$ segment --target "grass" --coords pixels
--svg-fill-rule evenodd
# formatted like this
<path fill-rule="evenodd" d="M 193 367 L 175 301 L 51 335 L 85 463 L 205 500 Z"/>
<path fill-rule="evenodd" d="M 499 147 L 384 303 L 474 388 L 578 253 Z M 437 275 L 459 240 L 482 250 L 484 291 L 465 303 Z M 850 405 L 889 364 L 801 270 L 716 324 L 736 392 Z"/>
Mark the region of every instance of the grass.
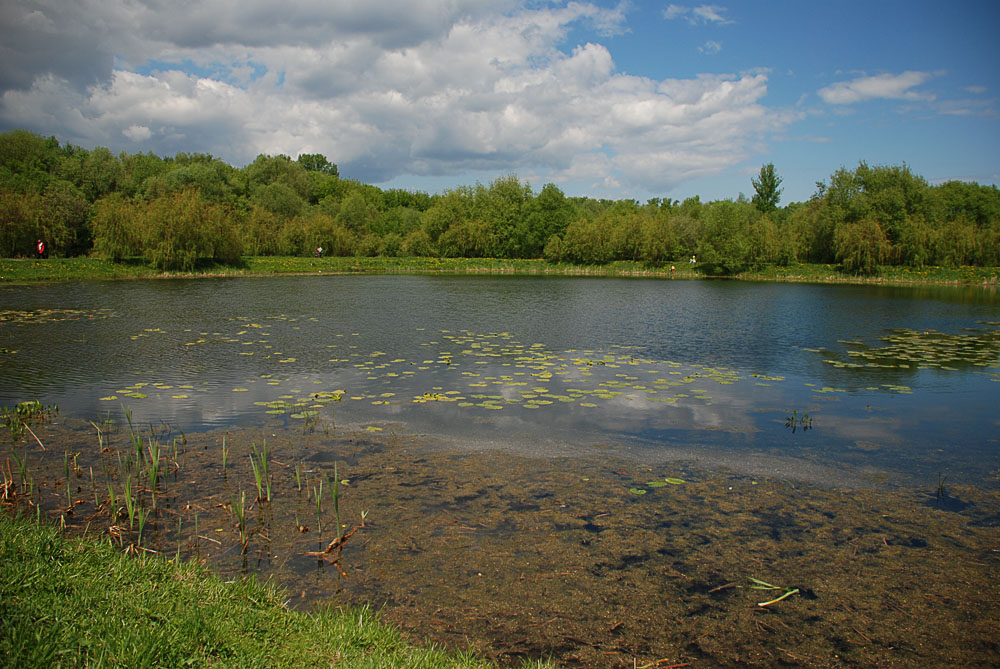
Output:
<path fill-rule="evenodd" d="M 510 260 L 483 258 L 376 257 L 246 257 L 238 267 L 206 263 L 193 272 L 163 272 L 152 268 L 135 258 L 117 263 L 93 258 L 0 259 L 0 283 L 97 279 L 120 279 L 178 277 L 371 274 L 495 274 L 627 277 L 671 277 L 671 262 L 655 265 L 630 261 L 620 261 L 599 265 L 576 265 L 535 260 Z M 785 267 L 774 266 L 738 275 L 741 279 L 799 282 L 840 282 L 853 283 L 995 285 L 1000 281 L 1000 267 L 883 267 L 877 275 L 869 277 L 840 273 L 834 265 L 796 263 Z M 674 262 L 676 279 L 702 278 L 696 267 L 680 259 Z"/>
<path fill-rule="evenodd" d="M 3 622 L 0 626 L 0 656 L 6 666 L 89 667 L 129 666 L 308 667 L 488 667 L 492 665 L 469 655 L 410 645 L 396 629 L 380 622 L 371 610 L 324 608 L 308 614 L 287 609 L 285 594 L 274 586 L 248 578 L 226 583 L 197 566 L 142 554 L 132 558 L 96 540 L 67 540 L 53 527 L 0 512 L 0 601 L 4 602 Z"/>

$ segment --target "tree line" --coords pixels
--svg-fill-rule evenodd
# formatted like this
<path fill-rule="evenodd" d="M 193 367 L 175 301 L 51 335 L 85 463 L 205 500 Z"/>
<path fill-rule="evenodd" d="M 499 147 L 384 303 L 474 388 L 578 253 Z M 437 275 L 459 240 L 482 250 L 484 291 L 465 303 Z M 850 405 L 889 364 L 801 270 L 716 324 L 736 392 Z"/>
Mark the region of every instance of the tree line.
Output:
<path fill-rule="evenodd" d="M 1000 189 L 956 180 L 932 186 L 905 165 L 841 167 L 817 187 L 809 201 L 780 206 L 781 178 L 769 163 L 751 181 L 754 197 L 702 202 L 697 196 L 681 201 L 657 197 L 646 202 L 569 197 L 551 182 L 537 192 L 513 175 L 500 176 L 487 185 L 462 186 L 437 194 L 380 188 L 340 176 L 337 166 L 321 154 L 262 155 L 240 169 L 206 153 L 180 153 L 172 157 L 112 152 L 102 147 L 89 150 L 21 130 L 0 133 L 0 257 L 30 256 L 40 238 L 56 256 L 95 255 L 109 259 L 140 258 L 160 269 L 190 270 L 206 260 L 236 265 L 243 256 L 312 254 L 319 248 L 331 255 L 531 258 L 586 265 L 629 259 L 657 265 L 695 256 L 706 271 L 729 273 L 797 262 L 834 263 L 851 273 L 873 273 L 882 265 L 1000 266 Z"/>

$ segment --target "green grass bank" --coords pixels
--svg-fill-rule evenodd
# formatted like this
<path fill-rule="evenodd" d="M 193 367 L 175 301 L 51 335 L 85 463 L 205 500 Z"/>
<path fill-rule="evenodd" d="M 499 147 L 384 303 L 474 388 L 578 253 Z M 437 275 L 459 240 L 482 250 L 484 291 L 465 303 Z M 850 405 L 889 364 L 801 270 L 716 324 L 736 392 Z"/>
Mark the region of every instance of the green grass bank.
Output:
<path fill-rule="evenodd" d="M 284 592 L 250 578 L 224 582 L 196 564 L 172 562 L 157 555 L 142 554 L 133 557 L 94 539 L 67 539 L 53 526 L 0 512 L 0 601 L 4 602 L 0 623 L 0 665 L 11 667 L 166 667 L 197 666 L 236 667 L 419 667 L 424 669 L 493 666 L 468 654 L 413 646 L 396 629 L 380 622 L 371 610 L 326 608 L 307 613 L 286 609 Z"/>
<path fill-rule="evenodd" d="M 601 265 L 577 265 L 536 260 L 511 260 L 474 258 L 386 257 L 247 257 L 238 267 L 211 263 L 201 264 L 195 272 L 164 272 L 153 268 L 138 259 L 115 262 L 92 258 L 0 259 L 0 283 L 102 279 L 160 278 L 344 274 L 506 274 L 529 275 L 625 277 L 653 277 L 687 279 L 706 278 L 711 268 L 682 261 L 654 266 L 639 262 L 619 261 Z M 776 266 L 735 275 L 736 279 L 818 283 L 982 285 L 1000 286 L 1000 267 L 928 267 L 917 268 L 884 266 L 874 276 L 859 276 L 840 272 L 835 265 L 811 264 L 794 264 L 782 267 Z"/>

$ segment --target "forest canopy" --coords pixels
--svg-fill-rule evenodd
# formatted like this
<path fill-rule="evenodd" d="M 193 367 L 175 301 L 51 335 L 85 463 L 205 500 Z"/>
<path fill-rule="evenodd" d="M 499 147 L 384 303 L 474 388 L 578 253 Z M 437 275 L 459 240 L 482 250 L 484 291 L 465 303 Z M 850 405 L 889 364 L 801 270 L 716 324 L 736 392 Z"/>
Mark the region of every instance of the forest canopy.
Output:
<path fill-rule="evenodd" d="M 536 192 L 515 175 L 502 175 L 488 184 L 463 185 L 438 194 L 379 188 L 340 176 L 337 165 L 321 154 L 261 155 L 241 169 L 208 154 L 114 154 L 106 148 L 85 149 L 22 130 L 0 133 L 0 257 L 32 256 L 40 238 L 55 256 L 94 255 L 110 259 L 141 258 L 157 268 L 187 270 L 206 260 L 235 265 L 244 256 L 313 254 L 318 247 L 331 255 L 532 258 L 589 265 L 629 259 L 655 265 L 695 256 L 706 271 L 723 274 L 798 262 L 832 263 L 851 273 L 870 274 L 883 265 L 1000 266 L 1000 189 L 957 180 L 933 186 L 905 165 L 839 167 L 808 201 L 780 206 L 781 178 L 773 164 L 764 165 L 751 183 L 756 195 L 703 203 L 697 196 L 680 201 L 656 197 L 646 202 L 569 197 L 551 182 Z"/>

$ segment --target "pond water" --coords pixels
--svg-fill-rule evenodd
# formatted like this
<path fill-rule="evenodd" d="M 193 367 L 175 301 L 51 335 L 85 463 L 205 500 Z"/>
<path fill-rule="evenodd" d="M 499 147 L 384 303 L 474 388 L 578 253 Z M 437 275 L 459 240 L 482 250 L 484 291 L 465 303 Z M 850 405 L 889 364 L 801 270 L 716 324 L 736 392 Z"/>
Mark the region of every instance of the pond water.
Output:
<path fill-rule="evenodd" d="M 951 480 L 979 484 L 996 480 L 1000 431 L 1000 295 L 995 290 L 941 287 L 872 287 L 735 282 L 512 277 L 342 276 L 78 283 L 2 287 L 0 335 L 0 406 L 31 399 L 58 404 L 63 415 L 91 418 L 128 409 L 136 423 L 167 423 L 186 433 L 220 426 L 330 419 L 340 426 L 438 436 L 478 448 L 505 447 L 536 455 L 571 455 L 610 445 L 652 461 L 680 457 L 754 466 L 791 477 L 830 478 L 833 484 L 874 475 L 900 482 L 929 481 L 945 473 Z"/>
<path fill-rule="evenodd" d="M 0 285 L 0 407 L 33 400 L 60 411 L 28 419 L 30 431 L 0 434 L 0 502 L 46 516 L 72 533 L 97 535 L 124 548 L 202 562 L 228 578 L 250 573 L 279 582 L 294 606 L 368 604 L 421 641 L 472 649 L 504 665 L 542 657 L 570 667 L 701 666 L 999 666 L 1000 574 L 1000 292 L 983 288 L 902 288 L 708 281 L 468 276 L 310 277 Z"/>

